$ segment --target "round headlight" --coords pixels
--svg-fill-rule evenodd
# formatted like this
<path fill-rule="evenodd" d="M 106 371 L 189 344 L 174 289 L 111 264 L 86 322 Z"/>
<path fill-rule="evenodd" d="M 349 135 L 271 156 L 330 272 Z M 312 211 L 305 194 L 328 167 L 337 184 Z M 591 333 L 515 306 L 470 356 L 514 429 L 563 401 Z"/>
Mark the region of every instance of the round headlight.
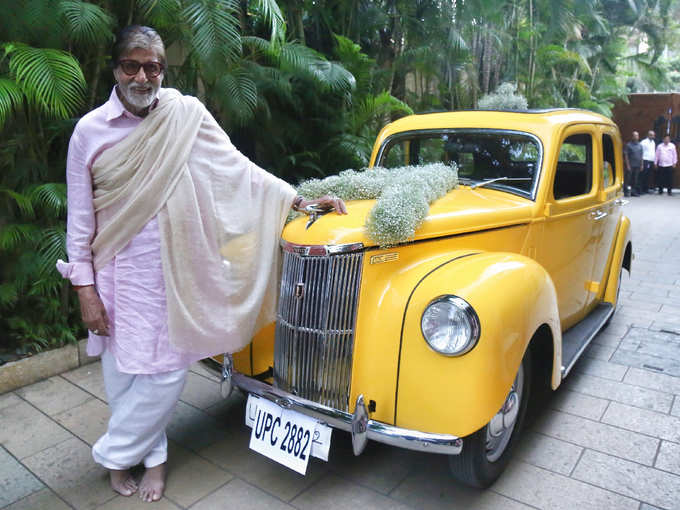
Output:
<path fill-rule="evenodd" d="M 478 341 L 480 334 L 480 326 L 478 316 L 469 303 L 458 296 L 446 295 L 434 299 L 426 308 L 421 319 L 421 331 L 428 345 L 437 352 L 449 356 L 459 356 L 471 350 Z"/>

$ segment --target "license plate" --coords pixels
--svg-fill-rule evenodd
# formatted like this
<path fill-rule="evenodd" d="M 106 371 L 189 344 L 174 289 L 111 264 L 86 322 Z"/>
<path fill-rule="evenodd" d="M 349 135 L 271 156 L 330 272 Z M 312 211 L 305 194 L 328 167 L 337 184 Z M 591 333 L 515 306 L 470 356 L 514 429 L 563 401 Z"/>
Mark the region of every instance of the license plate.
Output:
<path fill-rule="evenodd" d="M 332 429 L 312 418 L 292 410 L 285 409 L 270 401 L 253 395 L 249 395 L 246 410 L 246 425 L 252 428 L 249 447 L 255 451 L 264 455 L 304 475 L 311 456 L 327 461 Z"/>

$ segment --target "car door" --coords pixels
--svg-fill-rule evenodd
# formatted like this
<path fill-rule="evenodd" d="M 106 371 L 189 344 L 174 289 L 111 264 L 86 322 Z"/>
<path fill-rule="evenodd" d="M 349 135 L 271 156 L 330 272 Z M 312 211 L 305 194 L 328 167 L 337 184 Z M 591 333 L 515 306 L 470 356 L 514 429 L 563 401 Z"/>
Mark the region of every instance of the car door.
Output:
<path fill-rule="evenodd" d="M 608 126 L 602 126 L 600 135 L 601 145 L 601 157 L 595 157 L 597 179 L 600 183 L 598 197 L 599 206 L 593 218 L 594 235 L 597 243 L 594 256 L 591 278 L 591 292 L 589 296 L 587 305 L 589 309 L 599 302 L 604 294 L 604 285 L 609 275 L 604 273 L 608 270 L 613 251 L 613 247 L 621 212 L 622 199 L 618 195 L 622 188 L 623 175 L 620 138 L 615 135 L 615 128 Z"/>
<path fill-rule="evenodd" d="M 558 299 L 558 305 L 563 331 L 585 317 L 591 287 L 590 283 L 597 243 L 593 227 L 599 206 L 594 167 L 595 138 L 599 133 L 594 125 L 575 125 L 565 128 L 553 159 L 552 185 L 547 197 L 546 217 L 543 240 L 537 254 L 538 259 L 548 271 L 555 285 Z"/>

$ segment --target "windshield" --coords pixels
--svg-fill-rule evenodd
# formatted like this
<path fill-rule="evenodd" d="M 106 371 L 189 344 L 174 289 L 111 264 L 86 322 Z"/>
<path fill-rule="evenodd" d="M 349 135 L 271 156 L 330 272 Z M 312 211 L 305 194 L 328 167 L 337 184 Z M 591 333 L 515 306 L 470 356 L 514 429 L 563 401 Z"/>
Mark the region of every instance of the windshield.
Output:
<path fill-rule="evenodd" d="M 529 134 L 511 131 L 456 129 L 454 130 L 422 131 L 403 133 L 390 137 L 380 151 L 376 165 L 387 168 L 442 162 L 448 164 L 457 163 L 460 183 L 470 185 L 493 179 L 498 181 L 486 183 L 485 187 L 504 190 L 534 199 L 534 192 L 541 161 L 541 146 L 537 138 Z"/>

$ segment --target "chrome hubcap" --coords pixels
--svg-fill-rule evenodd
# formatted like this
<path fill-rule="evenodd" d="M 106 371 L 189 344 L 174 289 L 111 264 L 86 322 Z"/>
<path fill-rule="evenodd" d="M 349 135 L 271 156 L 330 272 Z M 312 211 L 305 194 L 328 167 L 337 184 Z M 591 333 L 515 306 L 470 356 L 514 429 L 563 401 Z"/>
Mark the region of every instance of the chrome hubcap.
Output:
<path fill-rule="evenodd" d="M 520 396 L 522 395 L 524 379 L 523 365 L 521 365 L 512 387 L 504 403 L 498 413 L 492 418 L 487 427 L 486 442 L 486 451 L 487 459 L 491 462 L 498 460 L 507 447 L 516 423 L 520 406 Z"/>

